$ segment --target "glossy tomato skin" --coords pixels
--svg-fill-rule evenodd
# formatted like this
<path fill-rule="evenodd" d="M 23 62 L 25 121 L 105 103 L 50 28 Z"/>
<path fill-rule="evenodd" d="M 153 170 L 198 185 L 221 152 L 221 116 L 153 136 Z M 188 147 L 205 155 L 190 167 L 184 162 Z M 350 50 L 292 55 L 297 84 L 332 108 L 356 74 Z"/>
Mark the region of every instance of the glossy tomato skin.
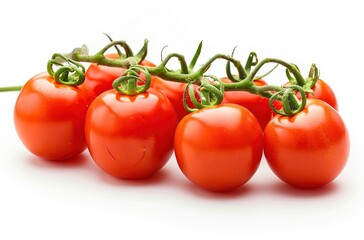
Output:
<path fill-rule="evenodd" d="M 343 169 L 348 159 L 350 145 L 348 132 L 344 123 L 337 111 L 325 102 L 317 99 L 307 99 L 306 107 L 302 111 L 295 115 L 290 117 L 277 115 L 267 125 L 264 132 L 264 153 L 268 163 L 273 172 L 283 181 L 293 186 L 306 188 L 319 187 L 333 181 L 340 173 Z"/>
<path fill-rule="evenodd" d="M 164 80 L 160 78 L 157 77 L 153 77 L 151 87 L 155 89 L 157 89 L 167 96 L 169 100 L 170 100 L 177 114 L 178 119 L 180 120 L 189 113 L 185 108 L 183 102 L 183 97 L 185 89 L 187 84 L 185 83 L 176 82 Z M 187 95 L 187 102 L 188 106 L 192 108 L 194 107 L 189 97 Z M 197 99 L 198 99 L 198 95 L 195 95 Z"/>
<path fill-rule="evenodd" d="M 85 80 L 84 84 L 92 91 L 94 92 L 95 97 L 102 93 L 103 92 L 112 89 L 112 82 L 117 78 L 126 70 L 125 68 L 121 68 L 104 66 L 93 63 L 88 67 L 88 68 L 85 74 Z"/>
<path fill-rule="evenodd" d="M 128 179 L 138 179 L 148 177 L 163 167 L 170 157 L 173 151 L 173 139 L 174 133 L 177 123 L 177 117 L 173 107 L 166 96 L 154 89 L 150 89 L 144 93 L 132 96 L 123 95 L 116 92 L 113 88 L 101 94 L 92 102 L 87 113 L 85 130 L 87 146 L 94 161 L 105 172 L 113 176 Z"/>
<path fill-rule="evenodd" d="M 338 110 L 338 106 L 337 99 L 334 92 L 328 84 L 324 81 L 320 79 L 319 78 L 315 85 L 312 89 L 314 93 L 309 93 L 307 96 L 310 98 L 319 99 L 327 103 L 335 109 Z"/>
<path fill-rule="evenodd" d="M 82 86 L 68 86 L 56 83 L 46 72 L 35 76 L 26 83 L 21 90 L 17 99 L 14 110 L 14 122 L 17 133 L 19 137 L 27 149 L 34 154 L 42 158 L 50 160 L 65 160 L 73 157 L 85 150 L 86 146 L 84 135 L 84 121 L 88 106 L 91 102 L 91 98 Z"/>
<path fill-rule="evenodd" d="M 258 95 L 243 91 L 224 91 L 224 98 L 223 103 L 234 103 L 243 106 L 253 113 L 259 122 L 263 130 L 267 124 L 271 119 L 273 115 L 271 110 L 269 106 L 269 99 L 262 97 Z M 268 84 L 264 80 L 260 79 L 254 81 L 255 86 L 263 86 Z M 224 78 L 223 81 L 226 82 L 232 82 L 228 78 Z"/>
<path fill-rule="evenodd" d="M 85 74 L 85 80 L 84 85 L 89 89 L 94 92 L 95 97 L 105 91 L 112 89 L 112 84 L 115 79 L 121 76 L 122 73 L 126 70 L 125 68 L 113 67 L 106 66 L 95 64 L 97 63 L 92 63 L 88 68 Z M 144 59 L 140 65 L 151 67 L 155 66 L 154 64 Z M 107 54 L 106 57 L 111 59 L 115 59 L 119 57 L 118 54 Z"/>
<path fill-rule="evenodd" d="M 262 147 L 263 141 L 261 128 L 257 120 L 251 112 L 244 107 L 234 104 L 225 104 L 206 108 L 192 113 L 183 118 L 178 124 L 175 135 L 175 154 L 179 167 L 188 179 L 201 188 L 212 191 L 229 191 L 238 188 L 248 181 L 255 173 L 259 165 L 262 154 Z"/>

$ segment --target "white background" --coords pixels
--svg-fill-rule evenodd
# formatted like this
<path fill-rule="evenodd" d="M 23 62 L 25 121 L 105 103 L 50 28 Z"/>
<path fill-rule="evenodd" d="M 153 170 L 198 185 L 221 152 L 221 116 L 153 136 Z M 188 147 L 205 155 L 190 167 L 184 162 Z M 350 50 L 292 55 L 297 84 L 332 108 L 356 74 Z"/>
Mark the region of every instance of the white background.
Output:
<path fill-rule="evenodd" d="M 350 0 L 344 1 L 222 1 L 116 1 L 23 1 L 13 0 L 0 2 L 0 86 L 24 84 L 30 77 L 45 70 L 47 60 L 56 52 L 66 52 L 84 43 L 88 45 L 91 52 L 95 52 L 109 41 L 101 33 L 106 32 L 115 39 L 125 39 L 137 52 L 146 37 L 150 41 L 148 59 L 156 63 L 160 61 L 159 55 L 162 47 L 168 45 L 165 53 L 176 51 L 184 54 L 189 60 L 200 40 L 205 41 L 200 63 L 217 53 L 229 54 L 234 47 L 238 46 L 235 56 L 244 61 L 250 51 L 257 51 L 259 58 L 274 57 L 296 63 L 305 74 L 312 62 L 321 69 L 321 78 L 330 84 L 337 95 L 341 115 L 346 123 L 351 136 L 351 152 L 348 164 L 340 176 L 331 184 L 316 190 L 298 190 L 281 183 L 268 168 L 264 158 L 255 176 L 244 186 L 236 191 L 225 194 L 215 194 L 201 190 L 190 183 L 179 170 L 174 156 L 162 170 L 150 179 L 138 181 L 126 181 L 110 177 L 99 170 L 86 152 L 73 162 L 63 163 L 47 162 L 32 155 L 23 147 L 14 130 L 12 114 L 18 92 L 0 93 L 0 239 L 81 239 L 259 239 L 328 239 L 335 237 L 342 239 L 355 232 L 354 239 L 362 239 L 364 235 L 362 228 L 364 213 L 363 134 L 361 96 L 363 87 L 363 29 L 364 15 L 359 1 Z M 266 80 L 272 83 L 282 83 L 286 82 L 282 68 Z M 214 75 L 223 74 L 223 69 L 217 66 Z"/>

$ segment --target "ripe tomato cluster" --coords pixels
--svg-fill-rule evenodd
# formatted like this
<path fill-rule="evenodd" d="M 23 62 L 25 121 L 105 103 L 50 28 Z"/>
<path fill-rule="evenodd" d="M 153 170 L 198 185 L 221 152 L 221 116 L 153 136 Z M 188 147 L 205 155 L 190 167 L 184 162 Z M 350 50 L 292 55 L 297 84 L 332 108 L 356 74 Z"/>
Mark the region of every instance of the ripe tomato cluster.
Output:
<path fill-rule="evenodd" d="M 225 91 L 223 104 L 208 107 L 189 113 L 185 108 L 183 102 L 186 87 L 186 83 L 170 82 L 155 76 L 151 77 L 151 88 L 144 92 L 132 95 L 126 95 L 114 90 L 112 84 L 126 69 L 104 66 L 92 63 L 86 71 L 84 83 L 75 87 L 57 83 L 48 73 L 41 73 L 30 79 L 23 87 L 15 104 L 14 117 L 15 126 L 20 139 L 30 152 L 42 158 L 50 160 L 67 160 L 88 149 L 93 160 L 102 170 L 113 176 L 128 179 L 138 179 L 148 177 L 163 167 L 174 152 L 180 169 L 189 180 L 201 188 L 212 191 L 228 191 L 238 188 L 250 180 L 257 170 L 264 154 L 271 169 L 280 179 L 293 186 L 309 188 L 322 186 L 334 180 L 344 168 L 349 154 L 349 134 L 337 110 L 337 102 L 333 91 L 324 81 L 318 80 L 311 93 L 307 94 L 307 103 L 303 110 L 292 116 L 275 115 L 269 105 L 269 100 L 261 96 L 241 91 Z M 267 85 L 263 79 L 253 81 L 257 87 Z M 155 66 L 151 63 L 144 60 L 140 65 Z M 111 60 L 119 55 L 107 55 Z M 192 105 L 191 100 L 187 99 L 187 105 Z M 140 72 L 139 79 L 146 78 Z M 222 82 L 229 82 L 229 78 L 224 78 Z M 278 102 L 276 108 L 281 107 Z"/>
<path fill-rule="evenodd" d="M 310 188 L 320 187 L 333 181 L 341 172 L 346 164 L 349 155 L 350 143 L 348 131 L 337 110 L 322 100 L 315 98 L 310 94 L 304 109 L 293 116 L 274 115 L 266 123 L 266 116 L 271 115 L 271 110 L 263 111 L 269 103 L 253 99 L 260 111 L 256 116 L 248 108 L 254 105 L 252 101 L 244 107 L 244 101 L 252 98 L 248 93 L 237 95 L 244 100 L 224 104 L 199 110 L 188 115 L 181 120 L 177 127 L 175 138 L 175 154 L 180 168 L 187 178 L 202 188 L 213 191 L 227 191 L 232 190 L 246 183 L 255 173 L 259 165 L 263 152 L 271 170 L 282 180 L 295 187 Z M 323 94 L 330 99 L 336 99 L 331 90 Z"/>

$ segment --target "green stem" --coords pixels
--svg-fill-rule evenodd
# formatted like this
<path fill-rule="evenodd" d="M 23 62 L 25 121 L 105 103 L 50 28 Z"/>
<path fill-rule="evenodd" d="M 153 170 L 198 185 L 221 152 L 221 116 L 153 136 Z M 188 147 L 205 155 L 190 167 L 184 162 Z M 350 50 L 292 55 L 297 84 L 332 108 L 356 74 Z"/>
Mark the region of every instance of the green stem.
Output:
<path fill-rule="evenodd" d="M 273 85 L 257 86 L 254 85 L 249 92 L 255 94 L 257 94 L 263 97 L 270 98 L 272 97 L 275 92 L 278 92 L 283 90 L 284 88 L 280 86 Z"/>
<path fill-rule="evenodd" d="M 259 95 L 266 98 L 273 98 L 284 101 L 284 111 L 287 115 L 291 115 L 295 113 L 297 109 L 301 109 L 298 100 L 293 97 L 293 89 L 288 89 L 285 87 L 271 85 L 257 86 L 253 83 L 257 78 L 257 74 L 262 67 L 268 63 L 275 63 L 286 68 L 287 72 L 291 73 L 299 86 L 304 86 L 305 80 L 299 70 L 295 65 L 276 58 L 266 58 L 258 62 L 256 53 L 252 52 L 249 56 L 245 68 L 240 61 L 230 56 L 222 54 L 216 54 L 196 70 L 193 69 L 201 52 L 202 42 L 201 42 L 189 66 L 183 55 L 176 53 L 169 54 L 157 67 L 144 67 L 145 71 L 151 75 L 158 76 L 166 80 L 185 83 L 189 83 L 188 92 L 190 96 L 193 92 L 190 83 L 197 83 L 203 81 L 203 77 L 215 60 L 222 59 L 227 61 L 227 73 L 231 73 L 229 64 L 233 64 L 238 73 L 237 77 L 231 75 L 236 82 L 220 84 L 226 91 L 233 91 L 240 90 Z M 138 54 L 138 57 L 134 56 L 129 46 L 123 41 L 113 41 L 106 46 L 94 55 L 82 55 L 82 53 L 76 52 L 72 55 L 74 60 L 79 61 L 90 62 L 108 66 L 127 68 L 131 67 L 133 58 L 143 59 L 147 52 L 147 42 L 146 40 L 143 47 Z M 114 46 L 121 46 L 126 52 L 126 59 L 108 59 L 103 55 L 109 48 Z M 172 58 L 177 58 L 180 64 L 180 70 L 173 71 L 165 67 Z M 210 93 L 211 89 L 205 84 L 206 91 L 202 91 L 202 97 L 204 101 L 210 101 Z M 128 79 L 132 76 L 126 76 L 119 80 Z M 211 84 L 215 87 L 219 87 L 216 82 Z M 294 89 L 302 92 L 302 88 Z M 128 83 L 133 86 L 133 80 Z M 123 84 L 118 83 L 117 86 L 122 86 Z M 268 72 L 269 73 L 275 69 L 275 67 Z M 311 75 L 318 75 L 312 73 Z M 250 68 L 256 66 L 252 69 Z"/>
<path fill-rule="evenodd" d="M 80 62 L 85 62 L 96 63 L 107 66 L 116 67 L 128 68 L 130 66 L 130 62 L 126 59 L 129 57 L 132 57 L 133 55 L 132 49 L 130 47 L 125 41 L 113 41 L 108 44 L 98 52 L 96 54 L 92 55 L 82 54 L 82 52 L 76 51 L 72 53 L 71 59 Z M 105 52 L 112 47 L 116 47 L 119 46 L 123 48 L 125 52 L 125 59 L 109 59 L 104 56 Z M 138 59 L 145 57 L 143 52 L 139 52 L 138 55 L 139 53 Z M 143 45 L 143 49 L 146 53 L 146 51 Z M 144 45 L 146 45 L 148 41 L 146 41 Z"/>
<path fill-rule="evenodd" d="M 287 68 L 295 77 L 297 81 L 297 84 L 301 86 L 305 83 L 305 80 L 297 68 L 292 64 L 290 64 L 282 60 L 274 58 L 267 58 L 265 59 L 264 59 L 256 65 L 256 66 L 251 72 L 247 78 L 253 80 L 257 73 L 261 68 L 264 64 L 271 63 L 276 63 L 281 65 Z"/>
<path fill-rule="evenodd" d="M 234 65 L 238 71 L 239 80 L 240 79 L 244 79 L 247 75 L 247 73 L 240 61 L 230 56 L 221 54 L 216 54 L 216 55 L 209 59 L 200 69 L 205 69 L 207 70 L 214 61 L 218 59 L 224 59 L 234 64 Z M 203 73 L 205 72 L 204 70 Z"/>
<path fill-rule="evenodd" d="M 249 92 L 253 94 L 257 94 L 263 97 L 270 98 L 275 94 L 273 93 L 279 92 L 286 89 L 280 86 L 271 85 L 257 86 L 252 82 L 256 79 L 255 77 L 260 69 L 267 63 L 276 63 L 285 67 L 294 75 L 299 83 L 304 83 L 305 81 L 298 69 L 293 65 L 279 59 L 271 58 L 267 58 L 259 62 L 253 70 L 242 80 L 238 82 L 228 83 L 223 84 L 226 91 L 232 91 L 241 90 Z"/>
<path fill-rule="evenodd" d="M 224 87 L 226 91 L 232 91 L 241 90 L 249 92 L 253 94 L 257 94 L 264 97 L 269 98 L 276 92 L 283 91 L 282 87 L 273 85 L 259 86 L 254 85 L 253 82 L 259 70 L 267 63 L 276 63 L 285 67 L 294 75 L 297 80 L 298 84 L 304 83 L 305 81 L 297 68 L 292 64 L 290 64 L 282 60 L 273 58 L 267 58 L 258 63 L 249 74 L 246 71 L 240 61 L 237 60 L 230 56 L 221 54 L 216 54 L 205 63 L 201 67 L 195 71 L 191 71 L 187 64 L 183 55 L 175 53 L 171 53 L 161 63 L 159 66 L 153 67 L 146 67 L 145 69 L 152 75 L 158 76 L 166 80 L 185 83 L 190 82 L 194 82 L 200 78 L 210 67 L 213 62 L 219 59 L 223 59 L 234 65 L 238 71 L 240 81 L 232 83 L 224 83 Z M 78 61 L 93 62 L 103 65 L 118 67 L 124 67 L 126 68 L 130 66 L 130 61 L 127 59 L 108 59 L 104 57 L 104 51 L 117 43 L 120 44 L 124 43 L 120 41 L 111 43 L 101 51 L 94 55 L 74 55 L 74 59 Z M 177 71 L 171 71 L 166 68 L 167 63 L 173 58 L 177 58 L 180 62 L 181 70 Z"/>
<path fill-rule="evenodd" d="M 180 63 L 181 69 L 181 73 L 184 74 L 188 74 L 189 72 L 189 70 L 187 64 L 183 55 L 175 53 L 171 53 L 173 54 L 169 54 L 162 62 L 159 66 L 166 67 L 166 65 L 173 57 L 177 58 Z"/>
<path fill-rule="evenodd" d="M 156 67 L 150 67 L 146 68 L 148 72 L 152 75 L 158 76 L 166 80 L 185 83 L 188 82 L 193 82 L 200 78 L 210 67 L 213 62 L 218 59 L 224 59 L 234 64 L 238 71 L 240 79 L 244 79 L 247 75 L 245 70 L 240 61 L 237 60 L 229 56 L 221 54 L 217 54 L 211 58 L 204 64 L 198 69 L 196 71 L 187 73 L 182 73 L 178 71 L 168 71 L 165 69 L 166 59 L 158 66 Z M 172 57 L 175 56 L 172 53 Z"/>
<path fill-rule="evenodd" d="M 120 57 L 121 58 L 126 58 L 126 57 L 121 51 L 118 47 L 119 46 L 115 46 L 115 49 Z M 103 32 L 104 36 L 105 34 L 106 36 L 110 41 L 111 42 L 113 42 L 113 40 L 108 34 L 104 33 Z"/>
<path fill-rule="evenodd" d="M 116 67 L 127 68 L 130 66 L 130 62 L 124 59 L 111 59 L 107 58 L 102 54 L 98 53 L 94 55 L 82 55 L 75 53 L 72 57 L 73 60 L 81 62 L 97 63 L 98 64 L 112 67 Z"/>
<path fill-rule="evenodd" d="M 21 85 L 17 86 L 12 86 L 4 87 L 0 87 L 0 92 L 15 91 L 20 91 L 23 86 L 19 86 Z"/>
<path fill-rule="evenodd" d="M 259 62 L 254 69 L 250 72 L 246 78 L 240 81 L 231 83 L 225 83 L 223 88 L 227 91 L 232 91 L 241 90 L 246 91 L 253 94 L 257 94 L 263 97 L 267 98 L 271 98 L 275 93 L 283 91 L 285 89 L 284 87 L 272 85 L 256 86 L 253 82 L 256 78 L 258 72 L 265 64 L 270 63 L 276 63 L 285 67 L 294 75 L 299 85 L 300 84 L 305 82 L 305 80 L 295 65 L 286 62 L 279 59 L 271 58 L 267 58 Z M 295 109 L 299 106 L 291 106 Z M 295 101 L 290 101 L 293 102 Z"/>
<path fill-rule="evenodd" d="M 203 65 L 197 70 L 193 72 L 190 72 L 186 62 L 183 55 L 174 53 L 167 56 L 159 66 L 153 67 L 146 67 L 147 71 L 152 75 L 158 76 L 166 80 L 178 82 L 192 82 L 200 78 L 209 68 L 214 61 L 218 59 L 224 59 L 234 64 L 234 65 L 238 71 L 239 77 L 240 79 L 244 79 L 247 75 L 245 70 L 241 63 L 237 60 L 229 56 L 221 54 L 217 54 L 211 58 Z M 130 61 L 127 59 L 109 59 L 104 56 L 104 54 L 106 47 L 94 55 L 82 55 L 77 53 L 73 54 L 72 59 L 76 61 L 85 62 L 95 63 L 106 66 L 128 68 L 130 65 Z M 168 71 L 165 67 L 168 61 L 175 56 L 179 60 L 181 67 L 181 71 Z M 107 49 L 115 45 L 115 41 L 114 44 L 108 44 Z"/>
<path fill-rule="evenodd" d="M 257 86 L 252 82 L 248 79 L 246 79 L 239 82 L 229 83 L 224 83 L 224 90 L 227 91 L 238 91 L 236 90 L 246 91 L 250 93 L 259 95 L 266 98 L 269 98 L 276 92 L 282 91 L 284 88 L 280 86 L 274 85 L 269 85 Z"/>
<path fill-rule="evenodd" d="M 101 54 L 99 55 L 104 55 L 106 51 L 112 47 L 116 47 L 118 46 L 122 47 L 125 51 L 125 58 L 130 57 L 134 55 L 132 50 L 128 44 L 124 41 L 123 40 L 119 41 L 113 41 L 108 44 L 97 53 L 96 55 Z"/>
<path fill-rule="evenodd" d="M 237 60 L 232 57 L 225 55 L 221 54 L 217 54 L 211 58 L 203 65 L 199 69 L 195 71 L 191 69 L 194 65 L 200 53 L 202 44 L 200 43 L 196 54 L 189 67 L 188 66 L 183 55 L 175 53 L 167 56 L 162 62 L 159 66 L 146 68 L 148 72 L 152 75 L 158 76 L 167 80 L 179 82 L 193 82 L 201 77 L 209 68 L 214 61 L 218 59 L 224 59 L 234 64 L 234 65 L 238 71 L 239 79 L 243 79 L 248 75 L 241 63 Z M 88 55 L 78 51 L 73 52 L 71 59 L 81 62 L 85 62 L 96 63 L 102 65 L 114 67 L 129 68 L 130 66 L 130 62 L 127 58 L 134 56 L 130 48 L 125 41 L 113 41 L 108 44 L 98 52 L 94 55 Z M 120 46 L 125 49 L 126 55 L 126 59 L 109 59 L 104 56 L 105 52 L 110 48 Z M 179 60 L 181 68 L 179 71 L 171 71 L 165 68 L 168 61 L 175 56 Z M 146 40 L 144 46 L 140 53 L 139 59 L 141 57 L 145 57 L 147 42 Z"/>

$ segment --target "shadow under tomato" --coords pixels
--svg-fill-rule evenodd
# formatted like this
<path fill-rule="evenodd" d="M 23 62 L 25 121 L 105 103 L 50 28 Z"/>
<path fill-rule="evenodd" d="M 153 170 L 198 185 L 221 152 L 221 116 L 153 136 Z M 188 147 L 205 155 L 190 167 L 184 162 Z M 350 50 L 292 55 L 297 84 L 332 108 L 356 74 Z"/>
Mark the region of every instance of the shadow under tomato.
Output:
<path fill-rule="evenodd" d="M 321 197 L 333 194 L 338 191 L 340 187 L 337 183 L 333 182 L 330 183 L 320 187 L 314 188 L 301 188 L 295 187 L 280 181 L 281 182 L 275 182 L 268 186 L 266 187 L 271 189 L 271 191 L 279 194 L 284 195 L 295 197 L 300 197 L 298 198 L 306 197 L 310 198 L 315 197 Z"/>
<path fill-rule="evenodd" d="M 196 196 L 204 198 L 221 200 L 238 198 L 252 193 L 253 191 L 253 187 L 248 184 L 250 183 L 244 184 L 244 185 L 233 190 L 227 191 L 223 191 L 219 192 L 215 191 L 210 191 L 202 188 L 192 183 L 192 182 L 187 181 L 183 184 L 182 188 L 183 187 L 188 191 Z"/>
<path fill-rule="evenodd" d="M 119 186 L 131 186 L 136 187 L 140 186 L 141 187 L 151 185 L 159 184 L 163 182 L 167 182 L 169 177 L 169 172 L 163 169 L 162 169 L 158 171 L 152 175 L 148 177 L 140 179 L 126 179 L 120 178 L 110 175 L 99 169 L 98 174 L 102 181 L 103 181 L 109 184 Z"/>
<path fill-rule="evenodd" d="M 90 159 L 88 154 L 84 152 L 76 156 L 75 157 L 60 161 L 50 160 L 43 159 L 33 155 L 29 158 L 29 162 L 34 165 L 38 167 L 49 168 L 72 168 L 83 167 L 88 164 Z"/>

